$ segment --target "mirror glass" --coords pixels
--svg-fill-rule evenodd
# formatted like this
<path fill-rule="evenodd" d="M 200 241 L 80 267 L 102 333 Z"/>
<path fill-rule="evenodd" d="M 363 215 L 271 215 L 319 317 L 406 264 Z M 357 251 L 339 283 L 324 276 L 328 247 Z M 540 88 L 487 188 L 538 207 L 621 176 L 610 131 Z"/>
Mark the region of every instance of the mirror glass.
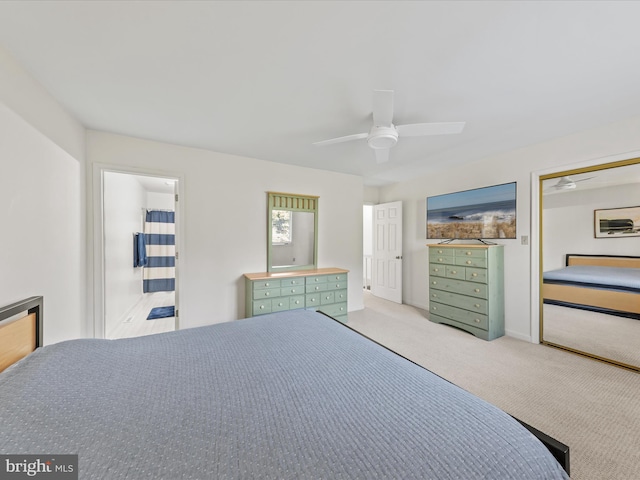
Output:
<path fill-rule="evenodd" d="M 268 264 L 267 268 L 269 272 L 311 269 L 317 268 L 317 197 L 310 197 L 306 196 L 269 192 L 269 209 L 268 220 L 269 224 L 268 241 Z"/>
<path fill-rule="evenodd" d="M 541 177 L 541 262 L 542 280 L 541 337 L 543 343 L 560 347 L 640 371 L 640 239 L 640 158 L 634 160 L 562 172 Z"/>

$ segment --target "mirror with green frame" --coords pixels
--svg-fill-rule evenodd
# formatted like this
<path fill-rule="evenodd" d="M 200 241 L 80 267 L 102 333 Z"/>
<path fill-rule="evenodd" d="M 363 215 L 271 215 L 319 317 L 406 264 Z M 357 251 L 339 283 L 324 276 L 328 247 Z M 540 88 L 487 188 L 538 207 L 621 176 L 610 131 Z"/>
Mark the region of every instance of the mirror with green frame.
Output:
<path fill-rule="evenodd" d="M 318 197 L 313 196 L 274 192 L 268 192 L 268 214 L 267 221 L 268 229 L 267 262 L 267 271 L 272 272 L 317 269 L 317 251 Z"/>

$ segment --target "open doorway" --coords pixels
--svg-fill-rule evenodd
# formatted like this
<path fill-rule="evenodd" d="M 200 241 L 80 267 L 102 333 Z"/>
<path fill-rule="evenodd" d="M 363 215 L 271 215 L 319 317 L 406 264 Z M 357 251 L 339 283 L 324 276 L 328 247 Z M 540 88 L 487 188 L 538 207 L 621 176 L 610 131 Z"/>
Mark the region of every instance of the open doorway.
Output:
<path fill-rule="evenodd" d="M 177 179 L 112 171 L 103 171 L 102 192 L 103 274 L 104 338 L 125 338 L 171 331 L 177 329 L 176 254 L 176 205 Z"/>

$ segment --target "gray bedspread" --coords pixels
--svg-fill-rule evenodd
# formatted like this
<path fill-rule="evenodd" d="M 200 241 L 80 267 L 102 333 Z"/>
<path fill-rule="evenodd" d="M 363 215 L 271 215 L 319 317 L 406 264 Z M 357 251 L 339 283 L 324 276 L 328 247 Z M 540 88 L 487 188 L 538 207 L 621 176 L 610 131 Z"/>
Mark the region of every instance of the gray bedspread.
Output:
<path fill-rule="evenodd" d="M 441 479 L 567 479 L 564 471 L 541 443 L 507 414 L 424 369 L 383 348 L 342 325 L 313 311 L 294 311 L 139 338 L 116 340 L 73 340 L 41 348 L 0 375 L 0 453 L 45 454 L 78 453 L 81 479 Z"/>

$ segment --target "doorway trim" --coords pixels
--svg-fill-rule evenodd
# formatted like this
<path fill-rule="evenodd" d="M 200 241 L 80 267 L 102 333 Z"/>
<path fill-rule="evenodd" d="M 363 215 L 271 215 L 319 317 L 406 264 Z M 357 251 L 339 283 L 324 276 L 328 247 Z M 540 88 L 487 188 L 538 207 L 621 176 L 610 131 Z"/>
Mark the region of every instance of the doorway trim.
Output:
<path fill-rule="evenodd" d="M 93 284 L 88 291 L 90 307 L 87 312 L 93 311 L 93 315 L 88 315 L 86 330 L 93 338 L 105 338 L 105 268 L 104 261 L 105 257 L 104 234 L 104 173 L 109 172 L 142 176 L 176 179 L 178 200 L 175 211 L 176 223 L 176 252 L 179 251 L 180 261 L 180 267 L 176 269 L 176 291 L 182 292 L 183 281 L 180 272 L 186 262 L 186 253 L 183 247 L 184 243 L 184 174 L 158 169 L 143 168 L 108 164 L 95 163 L 91 165 L 90 176 L 90 189 L 89 196 L 92 206 L 86 210 L 91 217 L 89 223 L 89 251 L 91 255 L 87 262 L 92 271 L 90 278 Z M 176 329 L 179 329 L 181 322 L 184 318 L 182 310 L 176 320 Z"/>
<path fill-rule="evenodd" d="M 583 169 L 592 169 L 596 167 L 608 168 L 607 164 L 618 162 L 632 161 L 640 156 L 640 149 L 634 151 L 612 155 L 566 165 L 559 165 L 531 173 L 531 240 L 530 289 L 531 293 L 530 300 L 530 314 L 531 322 L 530 331 L 532 343 L 541 343 L 542 316 L 542 298 L 541 294 L 542 270 L 542 193 L 540 186 L 542 177 L 553 176 L 567 171 Z"/>

